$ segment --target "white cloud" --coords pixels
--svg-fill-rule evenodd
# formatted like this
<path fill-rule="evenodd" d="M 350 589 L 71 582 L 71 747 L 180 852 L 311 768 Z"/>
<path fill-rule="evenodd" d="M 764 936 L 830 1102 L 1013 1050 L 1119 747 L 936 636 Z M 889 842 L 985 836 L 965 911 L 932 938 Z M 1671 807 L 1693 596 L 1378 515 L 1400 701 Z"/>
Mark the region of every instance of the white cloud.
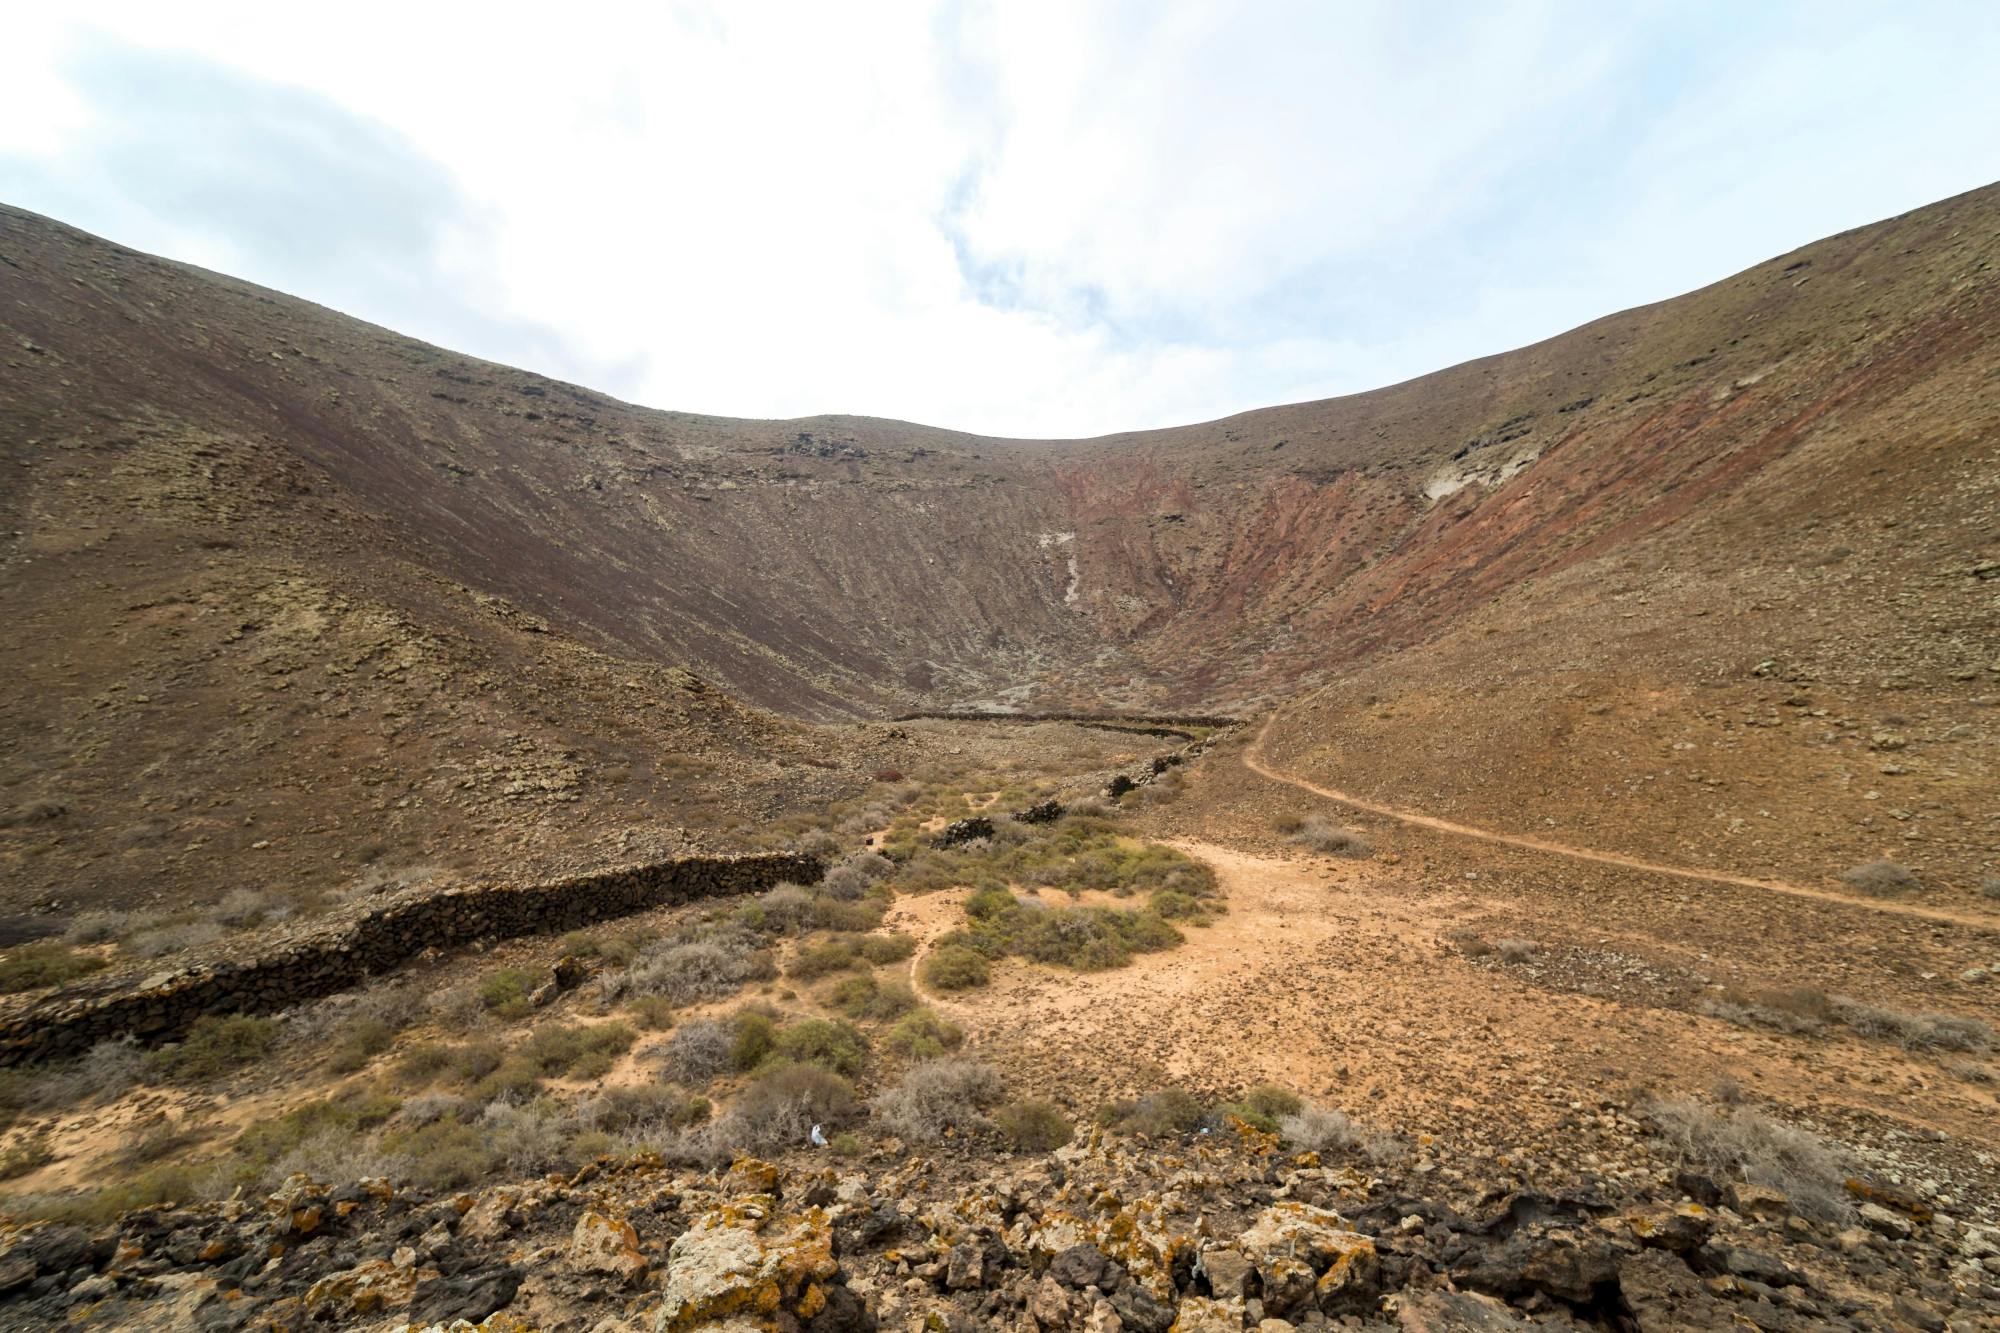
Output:
<path fill-rule="evenodd" d="M 490 358 L 523 362 L 665 408 L 761 416 L 848 410 L 1008 434 L 1076 434 L 1181 421 L 1399 379 L 1713 279 L 1773 252 L 2000 176 L 2000 91 L 1986 73 L 2000 56 L 2000 21 L 1987 6 L 1604 7 L 1528 0 L 1476 8 L 1300 4 L 1105 6 L 1021 3 L 985 5 L 364 6 L 317 18 L 271 5 L 102 5 L 89 24 L 28 15 L 9 33 L 19 77 L 0 82 L 0 195 L 128 243 L 207 263 Z M 119 92 L 141 76 L 160 80 L 156 116 Z M 252 133 L 277 105 L 293 117 Z"/>

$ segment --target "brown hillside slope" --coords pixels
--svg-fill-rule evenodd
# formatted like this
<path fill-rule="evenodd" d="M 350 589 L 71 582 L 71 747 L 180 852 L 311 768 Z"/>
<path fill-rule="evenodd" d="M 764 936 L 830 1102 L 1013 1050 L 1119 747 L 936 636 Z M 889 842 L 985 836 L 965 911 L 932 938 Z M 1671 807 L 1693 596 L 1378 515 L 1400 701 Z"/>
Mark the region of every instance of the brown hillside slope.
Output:
<path fill-rule="evenodd" d="M 436 749 L 457 733 L 467 755 L 528 743 L 584 790 L 593 736 L 646 725 L 618 700 L 670 690 L 646 674 L 684 665 L 750 702 L 820 719 L 932 703 L 1255 706 L 1326 686 L 1278 719 L 1270 756 L 1325 785 L 1508 829 L 1560 820 L 1568 839 L 1793 878 L 1913 845 L 1963 892 L 1992 859 L 1994 583 L 1973 571 L 1995 558 L 1999 188 L 1991 187 L 1799 250 L 1692 294 L 1385 390 L 1169 430 L 1070 442 L 999 441 L 863 417 L 758 423 L 657 412 L 438 349 L 253 286 L 131 252 L 30 214 L 0 209 L 0 431 L 6 676 L 7 798 L 18 812 L 84 787 L 131 825 L 149 827 L 138 789 L 176 783 L 184 809 L 218 799 L 219 772 L 283 771 L 299 791 L 468 763 Z M 452 645 L 414 708 L 388 655 L 431 641 Z M 745 758 L 788 727 L 730 709 Z M 30 822 L 7 833 L 18 866 L 47 844 Z M 387 737 L 378 752 L 347 754 L 360 715 Z M 635 819 L 665 812 L 650 789 L 629 805 Z M 212 759 L 191 765 L 186 735 L 208 736 Z M 347 811 L 397 807 L 380 792 Z M 698 710 L 676 734 L 706 736 Z M 366 705 L 337 701 L 366 679 Z"/>

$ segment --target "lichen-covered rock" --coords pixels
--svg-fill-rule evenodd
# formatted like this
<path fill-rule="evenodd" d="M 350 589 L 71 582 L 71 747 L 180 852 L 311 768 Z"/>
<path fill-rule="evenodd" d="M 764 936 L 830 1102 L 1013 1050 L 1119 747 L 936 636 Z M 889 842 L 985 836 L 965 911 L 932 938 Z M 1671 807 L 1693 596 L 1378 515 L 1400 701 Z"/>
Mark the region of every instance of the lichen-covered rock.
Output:
<path fill-rule="evenodd" d="M 627 1286 L 635 1284 L 643 1278 L 649 1265 L 639 1251 L 637 1234 L 629 1223 L 595 1211 L 586 1211 L 579 1218 L 573 1231 L 568 1253 L 570 1266 L 582 1272 L 608 1274 Z"/>
<path fill-rule="evenodd" d="M 1243 1303 L 1203 1297 L 1189 1297 L 1181 1302 L 1170 1333 L 1242 1333 L 1245 1319 L 1245 1309 Z"/>
<path fill-rule="evenodd" d="M 331 1322 L 378 1316 L 392 1309 L 409 1305 L 420 1276 L 418 1270 L 378 1259 L 366 1261 L 350 1269 L 327 1276 L 314 1283 L 304 1297 L 304 1309 L 316 1321 Z"/>
<path fill-rule="evenodd" d="M 1381 1284 L 1379 1259 L 1372 1239 L 1350 1229 L 1339 1213 L 1292 1200 L 1282 1200 L 1265 1209 L 1237 1239 L 1234 1247 L 1257 1269 L 1267 1309 L 1281 1315 L 1313 1303 L 1329 1314 L 1365 1309 L 1372 1304 Z"/>
<path fill-rule="evenodd" d="M 1437 1289 L 1420 1290 L 1412 1289 L 1392 1299 L 1390 1303 L 1397 1320 L 1396 1327 L 1403 1333 L 1523 1333 L 1539 1327 L 1519 1317 L 1504 1303 L 1483 1295 Z"/>
<path fill-rule="evenodd" d="M 823 1211 L 813 1207 L 797 1213 L 780 1212 L 768 1195 L 738 1199 L 700 1215 L 670 1247 L 662 1304 L 654 1322 L 657 1333 L 679 1333 L 736 1315 L 770 1318 L 782 1311 L 807 1322 L 829 1306 L 827 1288 L 839 1271 L 832 1252 L 833 1229 Z"/>

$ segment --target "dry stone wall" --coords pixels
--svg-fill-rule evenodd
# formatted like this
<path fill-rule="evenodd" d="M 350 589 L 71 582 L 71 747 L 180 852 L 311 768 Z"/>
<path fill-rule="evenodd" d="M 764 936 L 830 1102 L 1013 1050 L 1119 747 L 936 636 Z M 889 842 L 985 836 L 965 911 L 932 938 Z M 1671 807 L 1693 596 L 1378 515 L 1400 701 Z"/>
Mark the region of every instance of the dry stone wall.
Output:
<path fill-rule="evenodd" d="M 251 959 L 202 963 L 139 985 L 56 995 L 0 1023 L 0 1067 L 81 1053 L 98 1041 L 132 1035 L 148 1043 L 175 1039 L 205 1015 L 269 1012 L 350 987 L 373 974 L 386 972 L 430 949 L 454 948 L 477 940 L 566 931 L 651 908 L 768 889 L 781 882 L 814 883 L 825 871 L 819 858 L 791 853 L 733 856 L 698 856 L 594 872 L 534 885 L 476 884 L 398 900 L 309 932 Z"/>

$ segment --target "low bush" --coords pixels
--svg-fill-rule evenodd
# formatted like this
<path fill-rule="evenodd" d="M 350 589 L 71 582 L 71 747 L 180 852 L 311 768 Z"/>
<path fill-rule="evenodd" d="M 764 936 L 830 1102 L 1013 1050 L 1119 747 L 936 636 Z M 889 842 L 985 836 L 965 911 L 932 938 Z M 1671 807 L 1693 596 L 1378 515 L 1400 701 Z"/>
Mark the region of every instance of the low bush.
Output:
<path fill-rule="evenodd" d="M 963 1044 L 964 1034 L 957 1026 L 941 1018 L 928 1008 L 918 1008 L 903 1016 L 893 1027 L 885 1039 L 885 1044 L 895 1053 L 911 1060 L 932 1059 L 957 1049 Z"/>
<path fill-rule="evenodd" d="M 986 957 L 968 947 L 954 944 L 935 949 L 925 958 L 920 970 L 923 983 L 931 989 L 948 992 L 964 990 L 986 985 L 990 978 L 990 968 Z"/>
<path fill-rule="evenodd" d="M 133 918 L 128 913 L 105 911 L 81 913 L 71 920 L 64 933 L 63 939 L 70 944 L 85 945 L 110 942 L 121 938 L 134 928 Z"/>
<path fill-rule="evenodd" d="M 1310 816 L 1303 820 L 1298 828 L 1289 836 L 1291 841 L 1317 853 L 1360 859 L 1373 855 L 1372 845 L 1358 832 L 1338 826 L 1321 816 Z"/>
<path fill-rule="evenodd" d="M 1518 964 L 1530 961 L 1540 949 L 1535 942 L 1519 938 L 1504 938 L 1493 942 L 1493 950 L 1503 963 Z"/>
<path fill-rule="evenodd" d="M 389 1049 L 394 1044 L 396 1029 L 382 1020 L 364 1017 L 354 1019 L 343 1025 L 333 1040 L 327 1062 L 329 1072 L 340 1074 L 353 1073 L 365 1066 L 369 1060 Z"/>
<path fill-rule="evenodd" d="M 737 928 L 724 928 L 696 938 L 661 942 L 646 948 L 627 970 L 605 980 L 605 996 L 614 1002 L 628 996 L 659 995 L 678 1007 L 726 997 L 748 981 L 768 979 L 776 974 L 768 954 L 758 947 L 756 939 Z"/>
<path fill-rule="evenodd" d="M 1989 877 L 1981 880 L 1978 886 L 1978 892 L 1983 896 L 1989 898 L 2000 899 L 2000 877 Z"/>
<path fill-rule="evenodd" d="M 478 980 L 477 993 L 484 1008 L 499 1018 L 510 1020 L 525 1016 L 531 1009 L 528 997 L 531 990 L 543 977 L 538 969 L 519 966 L 505 966 L 487 973 Z"/>
<path fill-rule="evenodd" d="M 686 1129 L 704 1122 L 709 1118 L 711 1107 L 707 1099 L 677 1089 L 655 1085 L 636 1085 L 608 1089 L 585 1102 L 579 1109 L 579 1120 L 589 1128 L 631 1135 L 657 1134 Z"/>
<path fill-rule="evenodd" d="M 1124 1132 L 1159 1137 L 1189 1133 L 1200 1126 L 1207 1113 L 1201 1103 L 1187 1093 L 1177 1088 L 1168 1088 L 1149 1093 L 1135 1101 L 1113 1102 L 1100 1112 L 1100 1122 Z"/>
<path fill-rule="evenodd" d="M 1799 1214 L 1823 1222 L 1842 1222 L 1852 1215 L 1843 1186 L 1849 1169 L 1844 1151 L 1804 1130 L 1772 1120 L 1747 1107 L 1713 1108 L 1692 1099 L 1658 1101 L 1648 1108 L 1663 1149 L 1678 1160 L 1710 1172 L 1734 1174 L 1750 1182 L 1783 1191 Z"/>
<path fill-rule="evenodd" d="M 1853 889 L 1876 896 L 1890 896 L 1923 889 L 1922 883 L 1910 869 L 1885 859 L 1855 866 L 1839 874 L 1837 878 Z"/>
<path fill-rule="evenodd" d="M 1072 1141 L 1074 1131 L 1069 1121 L 1055 1104 L 1046 1100 L 1030 1099 L 1010 1103 L 999 1108 L 992 1116 L 993 1125 L 1005 1136 L 1013 1150 L 1021 1152 L 1049 1152 Z"/>
<path fill-rule="evenodd" d="M 1892 1040 L 1910 1050 L 1977 1052 L 1992 1049 L 2000 1039 L 1988 1023 L 1972 1017 L 1933 1012 L 1906 1011 L 1832 995 L 1816 988 L 1745 989 L 1731 986 L 1703 1003 L 1704 1013 L 1744 1026 L 1759 1026 L 1796 1034 L 1817 1034 L 1829 1027 L 1843 1025 L 1861 1036 Z"/>
<path fill-rule="evenodd" d="M 0 1180 L 12 1180 L 31 1173 L 54 1161 L 55 1155 L 44 1139 L 37 1137 L 18 1141 L 0 1151 Z"/>
<path fill-rule="evenodd" d="M 867 935 L 861 938 L 859 946 L 863 957 L 871 964 L 882 965 L 907 959 L 915 953 L 916 940 L 907 934 L 896 932 Z"/>
<path fill-rule="evenodd" d="M 121 952 L 147 958 L 164 957 L 212 943 L 223 938 L 225 931 L 215 922 L 197 921 L 161 926 L 137 932 L 121 944 Z"/>
<path fill-rule="evenodd" d="M 917 997 L 908 985 L 897 981 L 882 983 L 873 974 L 862 974 L 844 979 L 835 986 L 829 997 L 830 1003 L 851 1019 L 886 1021 L 897 1018 L 917 1006 Z"/>
<path fill-rule="evenodd" d="M 281 1029 L 278 1020 L 238 1014 L 225 1017 L 206 1016 L 197 1021 L 183 1040 L 150 1053 L 145 1064 L 151 1073 L 168 1078 L 198 1081 L 215 1077 L 261 1059 L 275 1042 Z"/>
<path fill-rule="evenodd" d="M 731 1025 L 717 1020 L 704 1018 L 691 1021 L 678 1027 L 660 1049 L 659 1060 L 665 1076 L 681 1084 L 697 1087 L 705 1085 L 732 1067 L 736 1035 Z"/>
<path fill-rule="evenodd" d="M 1212 1118 L 1222 1123 L 1233 1117 L 1264 1133 L 1277 1133 L 1281 1119 L 1300 1113 L 1303 1103 L 1297 1095 L 1277 1085 L 1267 1083 L 1255 1085 L 1248 1089 L 1240 1100 L 1219 1105 Z"/>
<path fill-rule="evenodd" d="M 870 1103 L 871 1116 L 886 1130 L 910 1142 L 929 1143 L 943 1138 L 947 1132 L 962 1133 L 987 1126 L 984 1112 L 999 1102 L 1005 1091 L 999 1073 L 983 1063 L 960 1058 L 927 1059 L 911 1067 L 897 1086 L 879 1093 Z"/>
<path fill-rule="evenodd" d="M 0 959 L 0 995 L 62 985 L 106 967 L 104 960 L 93 955 L 79 952 L 59 943 L 46 942 L 20 945 L 7 951 Z"/>
<path fill-rule="evenodd" d="M 787 977 L 803 980 L 812 980 L 840 971 L 866 967 L 868 964 L 857 943 L 852 939 L 839 938 L 801 949 L 787 965 L 784 972 Z"/>
<path fill-rule="evenodd" d="M 869 1044 L 867 1036 L 847 1021 L 812 1018 L 787 1025 L 777 1032 L 772 1057 L 783 1062 L 817 1065 L 850 1078 L 860 1074 L 867 1061 Z"/>
<path fill-rule="evenodd" d="M 1363 1133 L 1353 1120 L 1341 1111 L 1312 1104 L 1304 1104 L 1295 1111 L 1278 1118 L 1278 1131 L 1285 1142 L 1301 1149 L 1319 1152 L 1341 1152 L 1353 1150 L 1362 1144 Z"/>
<path fill-rule="evenodd" d="M 613 1060 L 632 1046 L 637 1036 L 628 1025 L 616 1021 L 589 1026 L 546 1024 L 535 1029 L 517 1054 L 541 1076 L 587 1078 L 600 1076 L 608 1070 Z"/>
<path fill-rule="evenodd" d="M 670 1000 L 660 995 L 640 995 L 625 1005 L 640 1028 L 651 1031 L 664 1031 L 673 1027 L 676 1021 L 676 1009 Z"/>
<path fill-rule="evenodd" d="M 815 1065 L 801 1064 L 778 1067 L 754 1078 L 714 1127 L 713 1140 L 724 1148 L 757 1151 L 806 1145 L 812 1126 L 834 1127 L 854 1117 L 858 1108 L 852 1085 L 839 1075 Z"/>
<path fill-rule="evenodd" d="M 761 1009 L 747 1008 L 734 1013 L 730 1021 L 731 1041 L 730 1056 L 733 1069 L 746 1072 L 756 1068 L 764 1062 L 776 1048 L 778 1027 L 774 1015 Z"/>

